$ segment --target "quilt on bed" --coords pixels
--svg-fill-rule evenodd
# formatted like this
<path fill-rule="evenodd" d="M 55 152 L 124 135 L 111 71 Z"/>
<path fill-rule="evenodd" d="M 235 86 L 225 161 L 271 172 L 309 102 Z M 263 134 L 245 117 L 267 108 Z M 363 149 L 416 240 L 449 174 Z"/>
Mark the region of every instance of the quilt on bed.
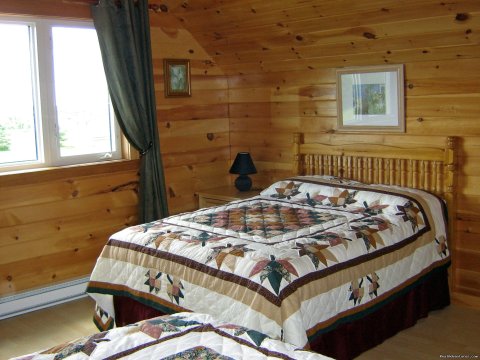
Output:
<path fill-rule="evenodd" d="M 308 338 L 368 312 L 413 285 L 435 269 L 448 266 L 450 261 L 446 238 L 446 220 L 443 201 L 430 193 L 405 188 L 363 184 L 331 177 L 294 177 L 274 184 L 256 197 L 169 217 L 159 221 L 131 227 L 112 235 L 97 261 L 86 291 L 97 301 L 97 326 L 112 327 L 114 314 L 112 295 L 126 296 L 166 312 L 192 311 L 211 314 L 219 319 L 250 328 L 299 346 L 308 346 Z"/>
<path fill-rule="evenodd" d="M 301 359 L 322 360 L 331 359 L 321 355 L 297 349 L 293 346 L 270 338 L 263 334 L 253 330 L 227 323 L 214 320 L 210 315 L 191 313 L 180 313 L 172 315 L 158 317 L 127 326 L 117 328 L 62 344 L 47 350 L 15 358 L 15 360 L 98 359 L 177 359 L 219 359 L 223 360 L 232 359 Z"/>

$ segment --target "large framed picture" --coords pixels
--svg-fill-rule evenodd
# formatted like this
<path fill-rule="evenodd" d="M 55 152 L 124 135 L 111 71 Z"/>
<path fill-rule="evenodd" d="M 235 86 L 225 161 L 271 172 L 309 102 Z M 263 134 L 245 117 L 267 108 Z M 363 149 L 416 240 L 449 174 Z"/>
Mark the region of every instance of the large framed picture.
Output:
<path fill-rule="evenodd" d="M 379 66 L 355 67 L 337 69 L 337 112 L 338 123 L 337 130 L 342 132 L 405 132 L 404 89 L 404 82 L 403 65 L 383 65 Z"/>
<path fill-rule="evenodd" d="M 165 93 L 165 97 L 186 97 L 191 96 L 190 73 L 190 61 L 186 59 L 164 59 L 164 71 Z"/>

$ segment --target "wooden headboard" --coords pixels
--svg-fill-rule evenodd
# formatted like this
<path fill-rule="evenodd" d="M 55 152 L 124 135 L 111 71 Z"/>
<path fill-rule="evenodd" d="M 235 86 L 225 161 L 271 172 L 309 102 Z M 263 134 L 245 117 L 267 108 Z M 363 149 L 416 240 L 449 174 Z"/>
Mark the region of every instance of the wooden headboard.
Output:
<path fill-rule="evenodd" d="M 305 143 L 303 134 L 297 132 L 294 136 L 294 167 L 293 172 L 297 175 L 330 175 L 342 177 L 367 183 L 379 184 L 396 185 L 425 190 L 436 194 L 446 199 L 455 192 L 456 150 L 456 137 L 442 137 L 430 143 L 442 143 L 442 147 L 428 144 L 409 143 L 392 145 L 363 142 L 351 143 L 352 136 L 343 138 L 337 136 L 333 142 L 330 135 L 325 135 L 324 139 L 317 137 L 314 142 Z"/>
<path fill-rule="evenodd" d="M 453 137 L 440 137 L 436 136 L 420 137 L 402 135 L 382 136 L 375 138 L 376 142 L 370 141 L 372 137 L 343 134 L 328 134 L 312 136 L 313 140 L 306 142 L 304 134 L 295 133 L 293 146 L 294 164 L 293 172 L 297 175 L 331 175 L 373 184 L 395 185 L 425 190 L 442 197 L 447 203 L 449 218 L 449 229 L 450 247 L 452 251 L 454 230 L 456 181 L 456 165 L 457 139 Z M 352 144 L 352 139 L 359 140 Z"/>

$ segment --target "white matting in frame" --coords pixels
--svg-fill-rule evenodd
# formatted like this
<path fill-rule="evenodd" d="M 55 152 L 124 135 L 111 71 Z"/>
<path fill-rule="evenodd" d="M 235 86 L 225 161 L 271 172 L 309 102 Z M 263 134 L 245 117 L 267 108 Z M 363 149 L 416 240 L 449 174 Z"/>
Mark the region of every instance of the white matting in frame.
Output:
<path fill-rule="evenodd" d="M 337 69 L 337 91 L 338 131 L 383 132 L 405 132 L 404 95 L 404 84 L 403 65 L 382 65 L 378 66 L 352 67 Z"/>

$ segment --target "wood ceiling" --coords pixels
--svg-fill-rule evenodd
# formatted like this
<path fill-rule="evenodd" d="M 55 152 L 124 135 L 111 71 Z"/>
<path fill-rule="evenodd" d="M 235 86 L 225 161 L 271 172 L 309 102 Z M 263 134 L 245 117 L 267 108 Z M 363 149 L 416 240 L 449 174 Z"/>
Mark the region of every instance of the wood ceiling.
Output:
<path fill-rule="evenodd" d="M 367 1 L 335 0 L 164 0 L 169 12 L 181 22 L 227 74 L 255 72 L 313 69 L 321 67 L 388 63 L 402 62 L 406 57 L 410 58 L 415 50 L 426 57 L 431 52 L 452 51 L 452 45 L 462 47 L 478 43 L 478 35 L 471 31 L 471 27 L 478 27 L 479 18 L 471 15 L 480 11 L 480 0 L 437 1 L 427 0 L 371 0 Z"/>

